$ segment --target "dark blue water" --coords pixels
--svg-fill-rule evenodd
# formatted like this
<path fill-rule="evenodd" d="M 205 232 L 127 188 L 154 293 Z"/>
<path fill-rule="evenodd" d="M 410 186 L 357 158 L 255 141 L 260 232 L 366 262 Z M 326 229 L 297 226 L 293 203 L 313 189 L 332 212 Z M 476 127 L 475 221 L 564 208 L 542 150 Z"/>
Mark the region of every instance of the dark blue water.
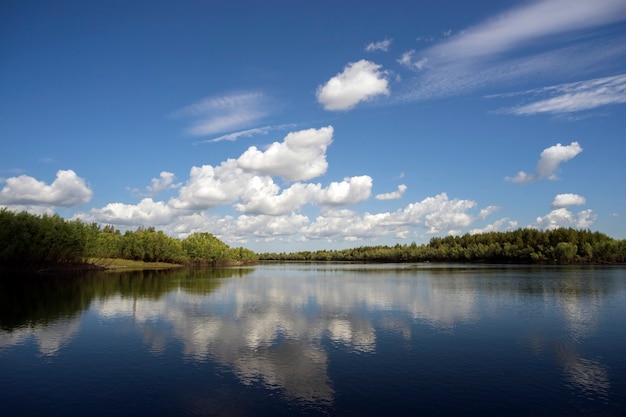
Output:
<path fill-rule="evenodd" d="M 82 277 L 30 280 L 5 276 L 0 291 L 0 416 L 80 415 L 101 416 L 301 416 L 626 416 L 626 268 L 594 267 L 477 267 L 421 264 L 417 265 L 280 264 L 241 269 L 97 274 Z"/>

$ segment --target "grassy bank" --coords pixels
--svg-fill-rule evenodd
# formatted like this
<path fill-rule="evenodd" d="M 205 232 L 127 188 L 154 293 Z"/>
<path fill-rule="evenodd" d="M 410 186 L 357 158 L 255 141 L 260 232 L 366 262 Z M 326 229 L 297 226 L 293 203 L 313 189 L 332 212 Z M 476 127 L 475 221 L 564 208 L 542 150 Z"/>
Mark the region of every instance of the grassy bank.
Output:
<path fill-rule="evenodd" d="M 101 258 L 97 259 L 89 259 L 89 263 L 106 270 L 114 271 L 119 270 L 129 271 L 136 270 L 152 270 L 176 268 L 182 267 L 181 264 L 162 262 L 151 262 L 139 261 L 116 258 Z"/>

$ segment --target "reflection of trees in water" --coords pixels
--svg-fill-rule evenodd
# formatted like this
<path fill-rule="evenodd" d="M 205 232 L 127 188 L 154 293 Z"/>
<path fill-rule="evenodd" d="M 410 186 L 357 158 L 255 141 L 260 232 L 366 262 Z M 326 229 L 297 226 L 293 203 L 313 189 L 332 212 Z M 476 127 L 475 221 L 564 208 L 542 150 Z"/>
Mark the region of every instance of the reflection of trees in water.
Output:
<path fill-rule="evenodd" d="M 333 402 L 334 390 L 328 376 L 328 355 L 322 344 L 325 339 L 355 352 L 376 352 L 377 330 L 392 330 L 410 340 L 412 324 L 417 320 L 441 331 L 451 331 L 460 323 L 472 322 L 497 304 L 511 306 L 542 305 L 562 306 L 572 336 L 589 334 L 595 326 L 601 300 L 614 289 L 614 280 L 586 273 L 584 269 L 544 268 L 463 267 L 459 269 L 411 267 L 395 270 L 389 267 L 358 267 L 358 271 L 345 266 L 302 267 L 302 272 L 283 266 L 272 266 L 262 269 L 255 279 L 237 280 L 225 279 L 248 275 L 254 269 L 180 270 L 107 273 L 86 277 L 79 282 L 68 280 L 54 290 L 60 293 L 46 306 L 47 295 L 32 303 L 41 305 L 28 315 L 23 315 L 17 323 L 41 323 L 36 332 L 49 341 L 42 349 L 52 352 L 72 337 L 76 330 L 54 336 L 43 331 L 62 317 L 74 317 L 90 306 L 105 318 L 132 317 L 146 345 L 155 353 L 162 353 L 171 339 L 182 341 L 184 358 L 196 361 L 213 360 L 228 367 L 246 384 L 259 383 L 282 392 L 289 398 L 321 404 Z M 607 372 L 600 363 L 582 358 L 571 346 L 559 347 L 544 341 L 538 341 L 555 352 L 572 384 L 600 395 L 609 390 Z M 19 339 L 30 335 L 0 332 L 0 340 Z M 36 289 L 31 287 L 22 298 Z M 47 317 L 46 323 L 37 317 Z"/>
<path fill-rule="evenodd" d="M 148 299 L 158 302 L 167 294 L 175 290 L 179 290 L 195 294 L 208 294 L 220 287 L 224 278 L 245 276 L 253 269 L 241 268 L 222 268 L 224 269 L 198 270 L 179 269 L 168 271 L 145 271 L 102 273 L 93 273 L 78 277 L 74 276 L 66 277 L 48 276 L 5 278 L 0 282 L 0 348 L 13 346 L 24 343 L 31 339 L 35 340 L 41 353 L 45 355 L 54 355 L 78 333 L 80 326 L 80 315 L 95 303 L 101 303 L 105 300 L 110 300 L 112 304 L 123 305 L 122 309 L 137 312 L 137 301 Z M 155 328 L 147 328 L 142 330 L 144 338 L 149 341 L 155 351 L 161 351 L 168 336 Z"/>

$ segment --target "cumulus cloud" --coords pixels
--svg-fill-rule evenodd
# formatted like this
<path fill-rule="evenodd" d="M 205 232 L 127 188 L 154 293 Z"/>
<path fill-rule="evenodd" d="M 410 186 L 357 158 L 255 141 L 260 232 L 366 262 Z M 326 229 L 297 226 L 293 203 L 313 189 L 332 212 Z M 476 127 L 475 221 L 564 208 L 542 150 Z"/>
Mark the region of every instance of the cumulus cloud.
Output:
<path fill-rule="evenodd" d="M 326 154 L 327 147 L 332 143 L 333 127 L 330 126 L 318 129 L 311 129 L 288 133 L 283 142 L 274 142 L 264 152 L 255 147 L 251 147 L 238 158 L 237 163 L 244 170 L 265 175 L 278 176 L 288 181 L 307 180 L 321 175 L 326 172 L 327 167 Z"/>
<path fill-rule="evenodd" d="M 111 203 L 100 209 L 95 208 L 90 210 L 89 214 L 78 214 L 77 218 L 88 221 L 90 220 L 105 224 L 126 225 L 163 225 L 170 224 L 177 213 L 168 205 L 163 202 L 156 202 L 149 198 L 145 198 L 135 205 L 120 203 Z"/>
<path fill-rule="evenodd" d="M 378 51 L 382 51 L 386 52 L 391 44 L 392 43 L 392 39 L 384 39 L 384 40 L 376 42 L 370 43 L 366 45 L 365 50 L 368 52 Z"/>
<path fill-rule="evenodd" d="M 608 105 L 626 103 L 626 73 L 615 76 L 600 78 L 530 90 L 517 94 L 519 95 L 548 96 L 548 98 L 537 100 L 531 103 L 522 105 L 505 110 L 505 112 L 520 115 L 532 115 L 542 113 L 560 114 L 584 111 Z"/>
<path fill-rule="evenodd" d="M 306 216 L 293 213 L 289 215 L 277 216 L 256 215 L 258 216 L 241 215 L 237 219 L 235 225 L 236 225 L 237 233 L 241 233 L 254 236 L 258 238 L 264 238 L 282 236 L 287 236 L 296 234 L 310 220 Z"/>
<path fill-rule="evenodd" d="M 394 212 L 370 213 L 360 214 L 354 211 L 344 209 L 328 210 L 321 214 L 314 222 L 303 228 L 302 232 L 307 239 L 346 240 L 351 241 L 389 235 L 406 236 L 410 228 L 418 226 L 430 234 L 441 233 L 446 233 L 469 226 L 477 218 L 467 211 L 474 207 L 476 203 L 470 200 L 449 199 L 447 194 L 443 193 L 433 197 L 428 197 L 421 201 L 410 204 L 405 207 Z"/>
<path fill-rule="evenodd" d="M 165 202 L 146 197 L 136 204 L 112 203 L 100 208 L 77 214 L 76 218 L 89 222 L 93 221 L 125 227 L 140 226 L 160 226 L 165 232 L 178 237 L 184 237 L 196 231 L 209 231 L 226 242 L 244 244 L 250 240 L 263 241 L 279 240 L 295 242 L 322 239 L 330 241 L 353 241 L 389 236 L 404 239 L 417 234 L 417 229 L 427 234 L 456 234 L 499 208 L 491 205 L 475 211 L 476 202 L 470 200 L 450 199 L 445 192 L 407 205 L 393 212 L 363 213 L 343 208 L 370 199 L 373 181 L 369 175 L 353 176 L 327 184 L 302 182 L 326 172 L 326 150 L 333 138 L 333 127 L 319 128 L 288 133 L 282 142 L 274 142 L 262 150 L 252 146 L 237 159 L 228 159 L 217 166 L 207 165 L 191 168 L 188 180 L 179 188 L 178 194 Z M 155 178 L 150 189 L 156 191 L 174 186 L 174 175 L 164 170 L 159 178 Z M 210 214 L 207 210 L 229 205 L 239 212 L 238 216 Z M 377 195 L 378 200 L 401 197 L 407 188 L 403 183 L 395 192 Z M 311 219 L 302 213 L 306 205 L 319 208 L 319 213 Z M 280 177 L 293 182 L 283 189 L 273 177 Z M 492 227 L 507 227 L 496 222 Z"/>
<path fill-rule="evenodd" d="M 558 194 L 555 198 L 551 205 L 554 208 L 559 208 L 566 207 L 574 205 L 583 205 L 587 202 L 585 198 L 576 194 L 569 193 L 565 194 Z"/>
<path fill-rule="evenodd" d="M 192 124 L 186 131 L 189 135 L 202 136 L 245 128 L 257 122 L 267 116 L 267 98 L 260 92 L 246 92 L 230 95 L 209 97 L 178 110 L 170 115 L 174 118 L 193 118 Z"/>
<path fill-rule="evenodd" d="M 590 227 L 596 219 L 596 217 L 590 209 L 575 214 L 565 208 L 559 208 L 552 211 L 548 214 L 542 217 L 537 217 L 536 222 L 529 226 L 534 228 L 550 230 L 570 227 L 580 229 L 584 229 Z"/>
<path fill-rule="evenodd" d="M 236 160 L 230 159 L 215 167 L 208 165 L 204 165 L 200 167 L 192 167 L 190 173 L 188 182 L 180 189 L 178 197 L 171 200 L 170 203 L 173 207 L 184 209 L 202 210 L 226 204 L 232 204 L 239 198 L 241 191 L 246 188 L 250 175 L 244 172 L 238 165 Z"/>
<path fill-rule="evenodd" d="M 273 216 L 289 214 L 297 210 L 305 204 L 315 200 L 321 191 L 321 186 L 318 184 L 311 184 L 295 183 L 281 192 L 279 186 L 272 181 L 271 177 L 263 177 L 255 176 L 251 178 L 245 191 L 241 197 L 241 203 L 235 204 L 235 209 L 241 212 L 252 214 L 275 215 Z"/>
<path fill-rule="evenodd" d="M 472 235 L 493 232 L 497 232 L 515 230 L 518 226 L 518 222 L 511 220 L 508 218 L 502 218 L 482 228 L 477 228 L 471 229 L 468 233 Z"/>
<path fill-rule="evenodd" d="M 148 194 L 151 196 L 155 196 L 162 191 L 170 189 L 178 188 L 181 184 L 174 184 L 175 174 L 163 170 L 160 174 L 159 178 L 151 178 L 151 185 L 147 187 Z"/>
<path fill-rule="evenodd" d="M 372 178 L 368 176 L 359 176 L 348 178 L 341 182 L 332 182 L 327 189 L 323 190 L 319 198 L 319 203 L 323 205 L 330 206 L 351 205 L 365 200 L 370 197 L 372 185 Z"/>
<path fill-rule="evenodd" d="M 369 100 L 377 96 L 384 95 L 389 95 L 388 83 L 385 72 L 379 70 L 382 66 L 366 60 L 361 60 L 357 62 L 348 64 L 343 71 L 330 79 L 327 83 L 322 86 L 318 87 L 317 94 L 318 102 L 322 104 L 326 110 L 349 110 L 361 102 Z"/>
<path fill-rule="evenodd" d="M 389 200 L 400 199 L 404 193 L 407 189 L 407 185 L 402 184 L 400 186 L 399 184 L 397 191 L 392 192 L 388 193 L 379 194 L 375 196 L 375 199 L 380 200 Z"/>
<path fill-rule="evenodd" d="M 578 142 L 572 142 L 570 145 L 564 146 L 559 143 L 543 150 L 540 156 L 540 159 L 536 167 L 536 172 L 534 175 L 521 171 L 514 177 L 506 177 L 505 180 L 518 183 L 528 183 L 537 180 L 546 179 L 553 180 L 557 179 L 556 174 L 560 164 L 573 158 L 584 150 L 580 146 Z"/>
<path fill-rule="evenodd" d="M 0 192 L 0 203 L 7 206 L 22 205 L 38 206 L 69 207 L 81 205 L 87 203 L 91 199 L 93 192 L 86 184 L 85 180 L 77 176 L 75 172 L 71 170 L 59 170 L 56 175 L 56 179 L 49 185 L 30 176 L 24 175 L 5 179 L 6 184 Z"/>

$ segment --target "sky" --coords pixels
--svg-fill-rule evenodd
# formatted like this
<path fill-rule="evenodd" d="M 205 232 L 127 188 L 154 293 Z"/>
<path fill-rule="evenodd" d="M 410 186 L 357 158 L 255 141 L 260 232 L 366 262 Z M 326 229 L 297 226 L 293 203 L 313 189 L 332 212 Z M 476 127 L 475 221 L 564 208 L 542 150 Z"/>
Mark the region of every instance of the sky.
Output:
<path fill-rule="evenodd" d="M 517 229 L 571 227 L 599 231 L 618 239 L 626 239 L 626 4 L 624 0 L 387 1 L 150 1 L 58 1 L 6 0 L 0 6 L 0 207 L 114 226 L 123 231 L 152 226 L 180 239 L 194 232 L 210 232 L 231 246 L 243 246 L 258 252 L 286 252 L 429 242 L 432 237 Z"/>

